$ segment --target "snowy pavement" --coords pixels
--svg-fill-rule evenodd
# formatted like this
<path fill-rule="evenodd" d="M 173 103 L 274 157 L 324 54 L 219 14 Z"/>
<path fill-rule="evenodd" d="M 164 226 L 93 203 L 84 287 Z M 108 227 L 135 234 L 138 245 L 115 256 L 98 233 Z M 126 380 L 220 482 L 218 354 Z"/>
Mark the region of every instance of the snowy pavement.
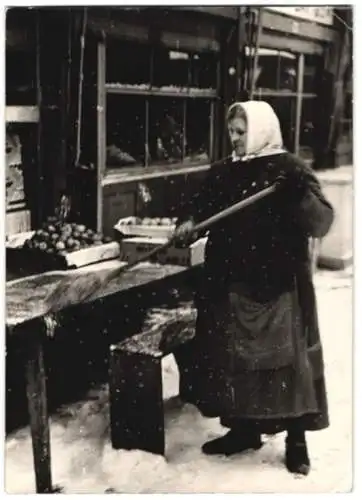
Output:
<path fill-rule="evenodd" d="M 203 456 L 200 449 L 203 442 L 226 432 L 215 419 L 204 419 L 192 405 L 181 405 L 176 395 L 178 387 L 177 369 L 172 356 L 165 358 L 163 368 L 164 394 L 166 401 L 166 458 L 139 451 L 112 450 L 109 437 L 109 423 L 108 392 L 106 387 L 91 391 L 85 400 L 64 408 L 51 418 L 51 442 L 53 482 L 63 487 L 65 493 L 103 493 L 107 490 L 122 493 L 328 493 L 351 491 L 352 486 L 352 343 L 353 339 L 352 318 L 352 269 L 340 272 L 320 271 L 316 277 L 317 296 L 321 331 L 324 346 L 331 424 L 327 430 L 308 434 L 312 469 L 309 477 L 303 478 L 289 474 L 283 464 L 284 434 L 266 438 L 266 443 L 261 450 L 227 458 Z M 33 466 L 29 428 L 24 428 L 7 437 L 5 453 L 5 486 L 8 493 L 35 493 Z"/>

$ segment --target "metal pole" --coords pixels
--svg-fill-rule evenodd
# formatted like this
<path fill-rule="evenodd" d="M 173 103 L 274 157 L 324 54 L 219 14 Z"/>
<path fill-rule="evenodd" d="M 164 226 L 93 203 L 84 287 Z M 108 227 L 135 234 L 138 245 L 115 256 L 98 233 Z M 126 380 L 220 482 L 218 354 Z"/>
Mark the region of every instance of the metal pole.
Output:
<path fill-rule="evenodd" d="M 304 70 L 304 62 L 305 64 L 304 54 L 300 54 L 298 60 L 297 88 L 296 107 L 295 127 L 294 144 L 294 153 L 298 155 L 300 148 L 300 130 L 302 113 L 303 97 L 303 92 Z"/>
<path fill-rule="evenodd" d="M 260 36 L 262 31 L 263 11 L 262 7 L 259 8 L 258 20 L 258 24 L 255 45 L 254 50 L 253 65 L 252 76 L 251 85 L 250 98 L 252 101 L 255 91 L 257 66 L 259 57 L 258 52 L 260 40 Z"/>

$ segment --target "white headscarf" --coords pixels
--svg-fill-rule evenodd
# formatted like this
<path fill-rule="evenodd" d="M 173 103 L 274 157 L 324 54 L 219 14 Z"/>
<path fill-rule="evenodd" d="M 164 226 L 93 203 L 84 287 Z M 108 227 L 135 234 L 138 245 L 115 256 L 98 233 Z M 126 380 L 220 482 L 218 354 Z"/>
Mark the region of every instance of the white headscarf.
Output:
<path fill-rule="evenodd" d="M 247 124 L 246 149 L 245 155 L 241 158 L 237 156 L 234 151 L 232 155 L 233 161 L 245 161 L 253 158 L 278 154 L 285 152 L 282 137 L 279 120 L 273 109 L 267 102 L 261 101 L 248 101 L 246 102 L 237 102 L 230 106 L 229 111 L 233 108 L 239 106 L 242 108 L 246 116 Z"/>

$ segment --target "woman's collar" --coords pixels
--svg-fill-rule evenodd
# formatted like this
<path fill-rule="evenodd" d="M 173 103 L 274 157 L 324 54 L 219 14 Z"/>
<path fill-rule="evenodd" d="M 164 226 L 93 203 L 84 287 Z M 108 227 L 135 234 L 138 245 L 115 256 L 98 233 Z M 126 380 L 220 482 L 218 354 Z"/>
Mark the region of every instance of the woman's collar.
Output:
<path fill-rule="evenodd" d="M 251 160 L 256 158 L 274 155 L 285 153 L 287 151 L 283 148 L 274 148 L 272 149 L 265 149 L 265 150 L 258 153 L 241 156 L 238 156 L 235 151 L 232 152 L 231 157 L 232 162 L 243 162 Z"/>

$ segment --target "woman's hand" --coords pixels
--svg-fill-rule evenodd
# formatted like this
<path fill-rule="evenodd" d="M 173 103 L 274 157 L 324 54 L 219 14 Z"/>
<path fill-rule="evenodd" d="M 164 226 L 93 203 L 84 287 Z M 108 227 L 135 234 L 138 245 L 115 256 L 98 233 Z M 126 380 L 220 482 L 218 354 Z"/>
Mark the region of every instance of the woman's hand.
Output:
<path fill-rule="evenodd" d="M 185 244 L 190 241 L 192 240 L 193 234 L 192 232 L 195 225 L 193 221 L 191 220 L 187 220 L 179 225 L 175 230 L 173 236 L 173 237 L 177 242 Z"/>

